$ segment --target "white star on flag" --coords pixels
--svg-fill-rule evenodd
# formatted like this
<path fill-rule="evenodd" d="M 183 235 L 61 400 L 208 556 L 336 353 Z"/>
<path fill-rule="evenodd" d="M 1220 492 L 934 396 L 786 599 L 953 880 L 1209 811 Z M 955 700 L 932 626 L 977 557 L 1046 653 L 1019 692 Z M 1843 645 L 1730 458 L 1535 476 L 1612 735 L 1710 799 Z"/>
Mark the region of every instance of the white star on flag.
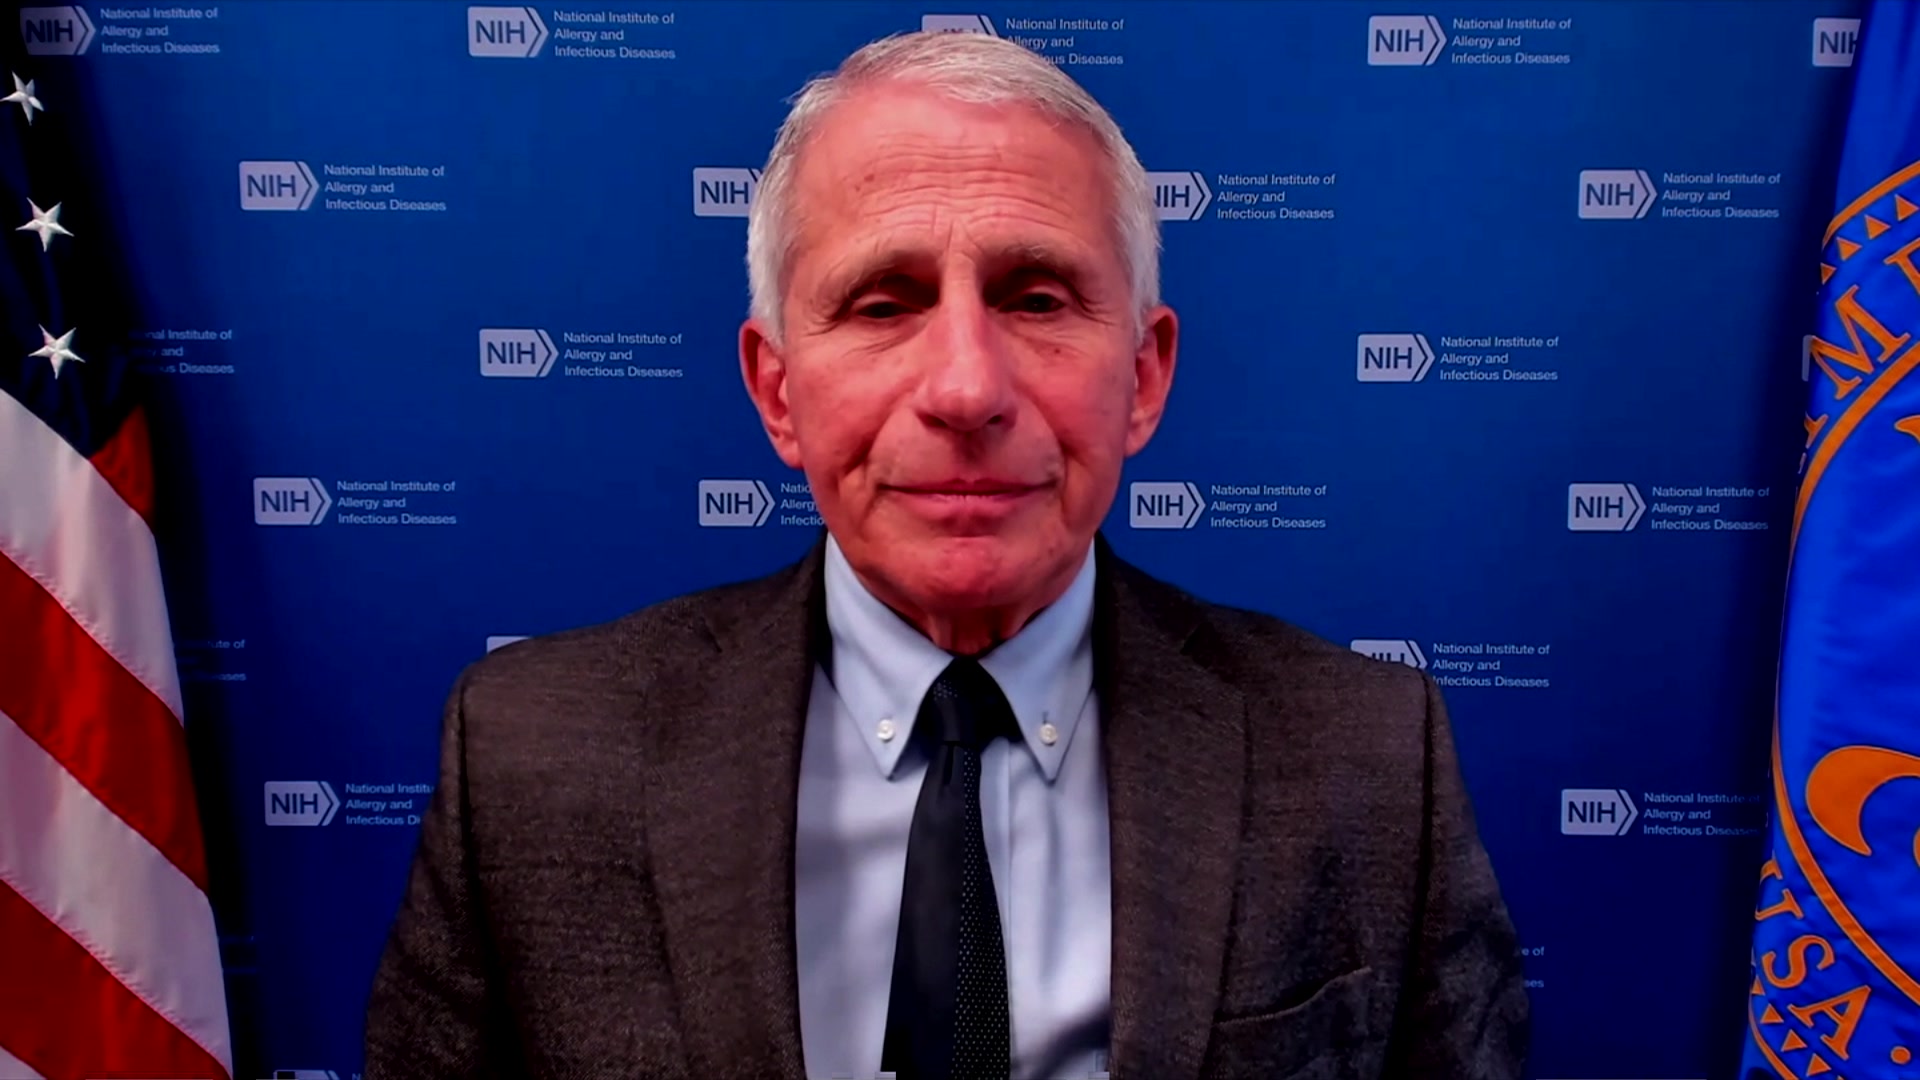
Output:
<path fill-rule="evenodd" d="M 85 360 L 69 348 L 76 331 L 71 329 L 57 338 L 51 334 L 42 325 L 43 344 L 42 348 L 30 354 L 29 357 L 44 357 L 49 358 L 56 380 L 61 373 L 63 364 L 68 361 L 84 364 Z"/>
<path fill-rule="evenodd" d="M 23 81 L 15 74 L 11 76 L 15 89 L 13 93 L 0 98 L 0 103 L 18 103 L 30 125 L 33 121 L 35 110 L 44 111 L 44 106 L 35 95 L 35 85 L 33 81 Z"/>
<path fill-rule="evenodd" d="M 15 231 L 30 231 L 38 235 L 45 251 L 49 249 L 54 234 L 72 237 L 72 233 L 58 222 L 62 204 L 56 204 L 48 210 L 41 210 L 33 201 L 29 200 L 32 218 L 28 223 L 18 227 Z"/>

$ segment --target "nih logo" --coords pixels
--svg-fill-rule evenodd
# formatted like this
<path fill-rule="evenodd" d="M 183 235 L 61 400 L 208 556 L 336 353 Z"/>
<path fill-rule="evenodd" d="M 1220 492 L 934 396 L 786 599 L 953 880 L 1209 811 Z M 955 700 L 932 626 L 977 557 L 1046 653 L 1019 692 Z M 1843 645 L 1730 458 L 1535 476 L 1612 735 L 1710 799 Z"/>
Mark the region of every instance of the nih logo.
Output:
<path fill-rule="evenodd" d="M 1447 40 L 1436 16 L 1371 16 L 1368 25 L 1368 65 L 1373 66 L 1425 66 L 1434 64 Z"/>
<path fill-rule="evenodd" d="M 1190 482 L 1132 482 L 1129 487 L 1128 500 L 1129 526 L 1138 529 L 1193 529 L 1206 507 L 1197 486 Z"/>
<path fill-rule="evenodd" d="M 314 174 L 303 161 L 240 161 L 239 165 L 240 205 L 244 211 L 300 211 L 310 208 L 318 187 Z"/>
<path fill-rule="evenodd" d="M 548 334 L 541 329 L 481 329 L 479 333 L 480 373 L 483 377 L 536 378 L 547 376 L 551 371 L 557 352 Z"/>
<path fill-rule="evenodd" d="M 1190 221 L 1199 219 L 1211 201 L 1211 194 L 1202 174 L 1196 171 L 1182 172 L 1149 172 L 1145 175 L 1153 191 L 1156 216 L 1163 221 Z"/>
<path fill-rule="evenodd" d="M 1428 662 L 1417 642 L 1407 639 L 1355 639 L 1350 644 L 1351 650 L 1378 660 L 1402 664 L 1420 670 L 1428 668 Z"/>
<path fill-rule="evenodd" d="M 747 217 L 761 178 L 761 170 L 748 168 L 696 167 L 693 171 L 694 195 L 694 212 L 696 216 L 713 217 Z"/>
<path fill-rule="evenodd" d="M 1645 218 L 1657 196 L 1648 173 L 1643 170 L 1604 169 L 1600 170 L 1582 170 L 1579 175 L 1579 217 L 1583 219 L 1623 220 Z"/>
<path fill-rule="evenodd" d="M 1635 528 L 1646 510 L 1646 505 L 1635 485 L 1628 483 L 1573 483 L 1568 487 L 1567 528 L 1571 531 L 1627 532 Z"/>
<path fill-rule="evenodd" d="M 1436 358 L 1426 338 L 1420 334 L 1393 334 L 1359 334 L 1357 341 L 1356 380 L 1366 383 L 1406 383 L 1422 381 Z"/>
<path fill-rule="evenodd" d="M 322 523 L 331 505 L 331 499 L 321 482 L 314 478 L 282 478 L 258 477 L 253 479 L 253 515 L 256 525 L 271 526 L 316 526 Z"/>
<path fill-rule="evenodd" d="M 269 826 L 290 826 L 321 827 L 331 822 L 341 805 L 331 786 L 323 781 L 284 781 L 264 783 L 265 823 Z"/>
<path fill-rule="evenodd" d="M 1812 65 L 1818 67 L 1847 68 L 1853 65 L 1857 49 L 1861 20 L 1856 18 L 1817 18 L 1813 20 Z"/>
<path fill-rule="evenodd" d="M 944 15 L 930 14 L 922 16 L 920 29 L 924 32 L 947 33 L 973 33 L 997 37 L 997 31 L 987 15 Z"/>
<path fill-rule="evenodd" d="M 1617 789 L 1563 789 L 1561 795 L 1560 832 L 1564 835 L 1589 836 L 1621 836 L 1629 830 L 1637 818 L 1637 809 L 1626 791 Z"/>
<path fill-rule="evenodd" d="M 21 8 L 19 12 L 21 37 L 27 53 L 38 56 L 72 56 L 84 54 L 95 35 L 95 29 L 84 9 L 77 5 Z"/>
<path fill-rule="evenodd" d="M 531 58 L 539 54 L 548 37 L 548 31 L 538 12 L 531 7 L 517 6 L 472 6 L 467 9 L 467 44 L 470 57 Z"/>
<path fill-rule="evenodd" d="M 757 480 L 701 480 L 698 485 L 699 505 L 698 523 L 702 527 L 758 527 L 767 523 L 773 504 L 770 492 L 762 482 Z"/>

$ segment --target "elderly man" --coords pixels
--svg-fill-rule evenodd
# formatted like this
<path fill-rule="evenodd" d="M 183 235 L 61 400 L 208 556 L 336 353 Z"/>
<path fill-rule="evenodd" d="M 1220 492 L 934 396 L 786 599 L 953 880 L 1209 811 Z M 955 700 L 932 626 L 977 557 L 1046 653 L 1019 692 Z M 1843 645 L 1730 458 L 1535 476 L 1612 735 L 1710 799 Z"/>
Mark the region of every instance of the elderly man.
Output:
<path fill-rule="evenodd" d="M 370 1001 L 368 1080 L 486 1077 L 1195 1077 L 1519 1077 L 1528 1026 L 1515 938 L 1471 817 L 1437 687 L 1419 672 L 1362 658 L 1263 615 L 1205 604 L 1119 561 L 1097 536 L 1128 458 L 1154 434 L 1174 376 L 1178 322 L 1158 298 L 1156 221 L 1143 168 L 1108 114 L 1055 66 L 1015 45 L 981 36 L 910 34 L 869 45 L 801 92 L 777 138 L 748 225 L 752 312 L 739 337 L 744 383 L 779 457 L 807 475 L 828 534 L 804 561 L 772 577 L 673 600 L 610 624 L 507 647 L 464 673 L 446 709 L 441 781 Z"/>

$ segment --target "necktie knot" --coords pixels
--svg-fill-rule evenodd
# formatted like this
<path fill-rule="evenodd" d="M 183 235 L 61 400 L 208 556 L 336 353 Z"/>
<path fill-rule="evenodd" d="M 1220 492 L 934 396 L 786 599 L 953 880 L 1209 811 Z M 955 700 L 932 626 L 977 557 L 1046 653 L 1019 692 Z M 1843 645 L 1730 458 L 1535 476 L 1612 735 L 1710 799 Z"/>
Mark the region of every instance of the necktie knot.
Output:
<path fill-rule="evenodd" d="M 978 753 L 996 736 L 1016 737 L 1018 729 L 1008 699 L 990 673 L 974 659 L 962 656 L 954 659 L 931 687 L 924 701 L 919 722 L 938 742 L 957 745 Z"/>

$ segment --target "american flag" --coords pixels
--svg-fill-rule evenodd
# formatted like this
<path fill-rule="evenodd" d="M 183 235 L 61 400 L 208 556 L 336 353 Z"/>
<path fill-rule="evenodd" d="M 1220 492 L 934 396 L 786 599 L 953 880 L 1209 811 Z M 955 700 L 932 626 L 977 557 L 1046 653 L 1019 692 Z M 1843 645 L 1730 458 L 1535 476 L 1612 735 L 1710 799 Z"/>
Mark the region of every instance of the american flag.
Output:
<path fill-rule="evenodd" d="M 0 1079 L 227 1078 L 232 1074 L 229 1029 L 204 847 L 189 768 L 180 691 L 154 533 L 154 484 L 146 420 L 125 346 L 132 313 L 116 296 L 108 206 L 87 187 L 78 89 L 64 98 L 12 57 L 0 58 L 0 487 Z"/>

